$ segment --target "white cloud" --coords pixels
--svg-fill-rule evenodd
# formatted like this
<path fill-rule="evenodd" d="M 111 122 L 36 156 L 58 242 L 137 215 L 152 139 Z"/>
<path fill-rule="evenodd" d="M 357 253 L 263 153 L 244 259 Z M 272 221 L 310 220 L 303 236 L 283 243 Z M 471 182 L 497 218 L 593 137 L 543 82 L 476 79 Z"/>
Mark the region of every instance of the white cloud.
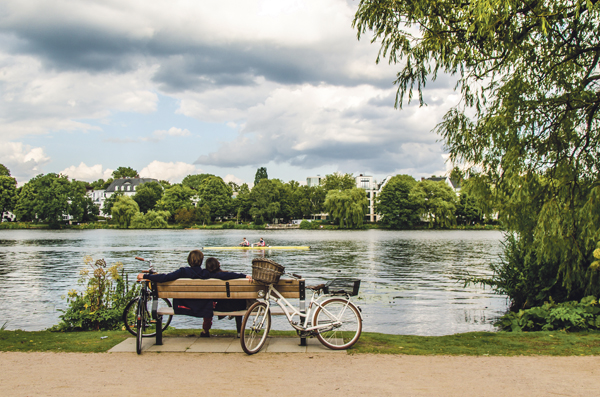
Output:
<path fill-rule="evenodd" d="M 112 172 L 115 170 L 108 169 L 104 169 L 102 165 L 98 164 L 92 166 L 88 166 L 82 162 L 77 166 L 70 166 L 59 173 L 66 175 L 71 179 L 81 180 L 91 182 L 101 179 L 107 180 L 112 177 Z"/>
<path fill-rule="evenodd" d="M 172 183 L 179 183 L 186 175 L 195 174 L 200 172 L 196 166 L 182 162 L 162 162 L 155 160 L 145 167 L 140 172 L 140 177 L 147 178 L 154 178 L 160 180 L 166 180 Z"/>
<path fill-rule="evenodd" d="M 246 182 L 243 180 L 237 177 L 232 174 L 228 174 L 224 177 L 223 178 L 224 182 L 228 183 L 229 182 L 233 182 L 237 184 L 237 185 L 241 185 Z"/>
<path fill-rule="evenodd" d="M 150 137 L 141 138 L 142 141 L 152 141 L 156 142 L 161 140 L 168 136 L 179 137 L 185 137 L 191 135 L 190 130 L 172 127 L 168 130 L 155 130 Z"/>
<path fill-rule="evenodd" d="M 11 175 L 16 178 L 19 183 L 25 182 L 34 176 L 43 172 L 43 166 L 48 163 L 50 159 L 45 153 L 43 148 L 39 147 L 34 147 L 18 142 L 4 142 L 0 147 L 0 163 L 4 165 L 11 171 Z"/>

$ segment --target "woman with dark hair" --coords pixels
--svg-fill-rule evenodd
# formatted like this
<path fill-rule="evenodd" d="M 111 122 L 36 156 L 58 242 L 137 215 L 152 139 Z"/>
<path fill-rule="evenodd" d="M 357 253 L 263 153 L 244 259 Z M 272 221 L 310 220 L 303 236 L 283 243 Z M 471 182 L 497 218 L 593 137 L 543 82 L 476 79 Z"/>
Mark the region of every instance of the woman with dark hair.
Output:
<path fill-rule="evenodd" d="M 217 301 L 216 300 L 215 311 L 224 312 L 229 312 L 245 310 L 247 307 L 245 299 L 225 299 Z M 206 270 L 211 273 L 211 278 L 221 278 L 223 274 L 228 274 L 228 272 L 224 271 L 220 268 L 220 262 L 215 258 L 211 257 L 206 260 Z M 237 335 L 239 338 L 241 330 L 242 316 L 235 316 Z M 220 320 L 223 317 L 219 317 Z"/>

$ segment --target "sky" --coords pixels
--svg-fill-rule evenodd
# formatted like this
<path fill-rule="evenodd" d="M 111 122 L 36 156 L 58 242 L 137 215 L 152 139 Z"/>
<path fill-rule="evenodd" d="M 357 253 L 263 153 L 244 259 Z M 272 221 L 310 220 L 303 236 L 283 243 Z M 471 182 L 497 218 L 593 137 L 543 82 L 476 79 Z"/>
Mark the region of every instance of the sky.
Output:
<path fill-rule="evenodd" d="M 359 40 L 351 24 L 359 2 L 342 0 L 232 0 L 228 1 L 54 0 L 3 0 L 0 12 L 0 162 L 7 167 L 20 184 L 41 173 L 62 173 L 73 179 L 91 181 L 105 179 L 119 166 L 135 168 L 141 176 L 179 182 L 188 174 L 211 173 L 237 183 L 252 183 L 258 167 L 266 167 L 270 179 L 305 181 L 306 177 L 336 172 L 372 175 L 381 181 L 386 175 L 409 174 L 417 178 L 444 174 L 449 167 L 440 137 L 431 131 L 458 99 L 452 78 L 441 76 L 424 90 L 425 108 L 414 101 L 399 110 L 394 108 L 396 88 L 393 82 L 402 65 L 376 64 L 379 45 L 370 43 L 370 33 Z"/>

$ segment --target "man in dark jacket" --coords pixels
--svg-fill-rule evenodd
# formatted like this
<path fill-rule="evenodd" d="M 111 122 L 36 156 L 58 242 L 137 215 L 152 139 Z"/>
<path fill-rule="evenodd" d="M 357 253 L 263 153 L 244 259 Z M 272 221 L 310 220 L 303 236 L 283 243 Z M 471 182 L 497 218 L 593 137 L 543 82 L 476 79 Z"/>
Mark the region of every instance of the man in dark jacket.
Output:
<path fill-rule="evenodd" d="M 164 282 L 176 280 L 181 278 L 200 279 L 205 279 L 214 278 L 224 280 L 247 278 L 251 281 L 251 276 L 239 273 L 225 272 L 212 273 L 201 267 L 204 256 L 200 250 L 192 250 L 188 256 L 188 261 L 189 267 L 183 267 L 167 274 L 154 274 L 140 273 L 137 277 L 138 282 L 144 279 L 156 282 Z M 200 336 L 203 337 L 210 337 L 209 331 L 212 325 L 213 309 L 213 301 L 208 299 L 173 299 L 173 303 L 174 313 L 187 315 L 203 318 L 203 331 Z"/>

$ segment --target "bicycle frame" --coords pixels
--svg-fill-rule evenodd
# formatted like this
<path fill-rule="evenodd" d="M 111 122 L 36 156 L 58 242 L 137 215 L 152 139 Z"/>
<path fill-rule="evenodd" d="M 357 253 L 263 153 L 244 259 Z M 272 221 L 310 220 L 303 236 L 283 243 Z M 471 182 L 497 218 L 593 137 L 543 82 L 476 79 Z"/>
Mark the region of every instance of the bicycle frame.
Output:
<path fill-rule="evenodd" d="M 331 313 L 322 305 L 334 296 L 328 295 L 323 295 L 319 292 L 313 291 L 309 305 L 306 313 L 302 313 L 288 301 L 270 284 L 264 299 L 267 306 L 267 310 L 270 310 L 272 300 L 282 309 L 291 326 L 298 331 L 303 332 L 313 333 L 318 330 L 322 330 L 326 329 L 330 330 L 340 326 L 342 323 L 339 319 L 347 308 L 351 302 L 349 296 L 346 296 L 347 305 L 338 318 Z M 318 306 L 331 319 L 332 323 L 314 326 L 314 320 L 311 315 Z M 297 324 L 293 319 L 296 315 L 300 318 Z M 320 301 L 321 298 L 327 296 L 327 299 Z M 304 319 L 303 324 L 301 319 Z M 309 325 L 310 318 L 310 327 Z"/>

